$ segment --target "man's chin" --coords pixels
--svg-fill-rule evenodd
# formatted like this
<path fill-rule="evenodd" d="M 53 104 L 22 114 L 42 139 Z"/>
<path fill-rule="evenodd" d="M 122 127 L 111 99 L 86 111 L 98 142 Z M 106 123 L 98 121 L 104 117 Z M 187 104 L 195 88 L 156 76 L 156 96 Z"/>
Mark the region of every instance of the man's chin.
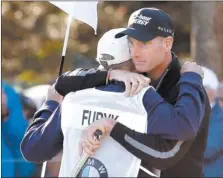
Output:
<path fill-rule="evenodd" d="M 137 66 L 135 67 L 137 72 L 142 73 L 147 73 L 149 71 L 143 66 Z"/>

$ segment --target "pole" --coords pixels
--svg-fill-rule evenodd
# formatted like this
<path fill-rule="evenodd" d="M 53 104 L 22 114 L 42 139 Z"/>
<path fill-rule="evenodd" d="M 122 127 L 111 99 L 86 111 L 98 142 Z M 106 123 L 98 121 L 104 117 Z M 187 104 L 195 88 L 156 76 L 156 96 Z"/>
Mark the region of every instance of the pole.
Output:
<path fill-rule="evenodd" d="M 72 20 L 72 16 L 70 14 L 67 21 L 67 24 L 65 36 L 63 47 L 62 54 L 62 56 L 60 64 L 58 76 L 60 76 L 62 74 L 64 62 L 65 58 L 66 52 L 68 41 L 70 28 Z"/>
<path fill-rule="evenodd" d="M 72 20 L 72 16 L 70 14 L 67 21 L 67 25 L 65 35 L 64 43 L 63 45 L 62 56 L 59 69 L 58 76 L 60 76 L 62 74 L 64 62 L 65 58 L 66 52 L 68 41 L 70 29 L 71 24 Z M 42 166 L 41 177 L 43 178 L 45 175 L 47 163 L 47 161 L 45 161 Z"/>

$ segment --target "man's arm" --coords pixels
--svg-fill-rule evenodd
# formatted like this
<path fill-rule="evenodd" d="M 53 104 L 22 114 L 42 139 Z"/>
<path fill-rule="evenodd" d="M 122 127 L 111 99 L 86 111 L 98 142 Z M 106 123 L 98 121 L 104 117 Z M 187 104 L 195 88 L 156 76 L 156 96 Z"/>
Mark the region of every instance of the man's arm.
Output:
<path fill-rule="evenodd" d="M 161 170 L 164 170 L 170 168 L 183 158 L 189 149 L 192 143 L 192 140 L 188 141 L 181 141 L 166 139 L 159 135 L 147 134 L 140 133 L 128 128 L 120 123 L 116 123 L 110 134 L 110 136 L 120 144 L 127 150 L 135 156 L 151 165 L 151 166 Z"/>
<path fill-rule="evenodd" d="M 164 138 L 176 140 L 190 140 L 196 137 L 198 131 L 202 120 L 204 116 L 205 108 L 205 92 L 202 86 L 202 78 L 198 74 L 191 72 L 187 72 L 182 75 L 178 84 L 179 88 L 179 93 L 177 101 L 175 105 L 172 105 L 165 101 L 155 90 L 151 89 L 147 90 L 143 98 L 143 104 L 147 112 L 148 116 L 148 124 L 147 131 L 148 133 L 162 136 Z"/>
<path fill-rule="evenodd" d="M 42 106 L 36 113 L 34 116 L 34 122 L 29 126 L 21 143 L 21 151 L 25 159 L 32 162 L 41 163 L 48 160 L 52 159 L 56 154 L 62 150 L 63 140 L 63 136 L 61 128 L 60 109 L 59 103 L 61 99 L 60 96 L 53 91 L 52 86 L 48 93 L 48 95 L 46 101 Z"/>
<path fill-rule="evenodd" d="M 62 75 L 57 79 L 55 87 L 57 91 L 60 95 L 64 96 L 70 92 L 74 92 L 80 90 L 91 88 L 103 85 L 106 85 L 107 80 L 115 80 L 119 81 L 124 82 L 126 88 L 125 91 L 125 95 L 127 96 L 131 96 L 135 95 L 141 91 L 141 89 L 149 85 L 150 81 L 150 79 L 140 74 L 135 73 L 121 70 L 111 70 L 108 72 L 103 70 L 89 69 L 75 69 L 77 70 L 67 72 Z"/>
<path fill-rule="evenodd" d="M 83 132 L 81 140 L 79 144 L 80 148 L 80 153 L 84 152 L 92 156 L 98 147 L 99 141 L 93 139 L 92 137 L 96 130 L 101 130 L 103 135 L 109 134 L 115 140 L 127 150 L 135 156 L 143 160 L 152 166 L 158 169 L 164 170 L 169 168 L 176 164 L 187 152 L 192 143 L 192 140 L 186 142 L 182 141 L 173 140 L 162 138 L 161 136 L 157 135 L 136 132 L 135 130 L 129 128 L 122 124 L 111 119 L 102 119 L 93 123 L 86 129 Z"/>
<path fill-rule="evenodd" d="M 200 126 L 201 121 L 204 115 L 204 111 L 205 109 L 209 110 L 208 106 L 204 104 L 204 96 L 201 77 L 196 74 L 192 74 L 187 71 L 183 74 L 180 84 L 180 91 L 177 105 L 173 106 L 168 104 L 156 93 L 152 93 L 146 101 L 150 102 L 152 110 L 148 112 L 148 118 L 151 119 L 151 123 L 149 124 L 148 133 L 144 134 L 137 132 L 115 121 L 106 119 L 97 121 L 97 122 L 88 127 L 90 128 L 85 130 L 83 135 L 92 135 L 98 129 L 111 134 L 109 135 L 122 145 L 126 149 L 134 155 L 155 167 L 162 170 L 166 169 L 174 165 L 187 153 Z M 184 135 L 177 136 L 177 134 L 181 134 L 179 129 L 177 133 L 164 127 L 169 127 L 173 129 L 178 125 L 193 135 Z M 90 141 L 82 140 L 82 148 L 88 147 L 85 142 L 89 144 Z M 189 104 L 193 104 L 188 108 L 193 107 L 191 113 L 184 109 Z M 190 114 L 196 118 L 181 118 L 185 114 Z M 185 137 L 187 141 L 172 139 L 175 137 Z M 159 127 L 157 131 L 152 129 L 152 126 Z M 160 129 L 163 125 L 164 132 Z M 178 119 L 183 120 L 182 124 Z M 194 76 L 194 80 L 189 78 Z M 185 102 L 183 107 L 181 102 Z M 202 106 L 193 106 L 199 104 Z M 169 139 L 164 137 L 172 137 Z M 84 138 L 90 138 L 89 136 Z"/>
<path fill-rule="evenodd" d="M 173 106 L 164 101 L 159 95 L 150 89 L 150 93 L 147 91 L 147 98 L 144 98 L 144 103 L 147 107 L 148 117 L 148 123 L 147 134 L 144 134 L 136 132 L 119 123 L 107 125 L 111 132 L 111 136 L 130 152 L 141 159 L 145 160 L 153 166 L 161 170 L 166 169 L 177 163 L 188 151 L 198 131 L 203 118 L 205 110 L 210 110 L 209 102 L 205 101 L 207 98 L 202 83 L 202 79 L 203 71 L 200 71 L 200 67 L 195 64 L 187 63 L 183 68 L 182 76 L 179 83 L 179 94 L 177 103 Z"/>
<path fill-rule="evenodd" d="M 102 85 L 105 85 L 106 83 L 107 71 L 96 69 L 81 69 L 81 68 L 71 71 L 69 71 L 61 75 L 57 80 L 55 86 L 56 91 L 61 95 L 64 96 L 70 92 L 74 91 L 73 92 L 84 89 L 91 88 Z"/>

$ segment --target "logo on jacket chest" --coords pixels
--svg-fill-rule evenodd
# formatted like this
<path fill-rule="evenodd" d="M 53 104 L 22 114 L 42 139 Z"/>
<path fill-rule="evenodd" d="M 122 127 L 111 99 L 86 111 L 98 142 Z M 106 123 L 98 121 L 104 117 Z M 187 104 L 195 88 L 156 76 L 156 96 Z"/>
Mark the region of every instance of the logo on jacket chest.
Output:
<path fill-rule="evenodd" d="M 118 119 L 119 115 L 116 115 L 108 113 L 95 111 L 87 110 L 83 110 L 82 121 L 82 125 L 89 125 L 97 120 L 99 120 L 103 118 L 108 118 L 116 120 Z"/>

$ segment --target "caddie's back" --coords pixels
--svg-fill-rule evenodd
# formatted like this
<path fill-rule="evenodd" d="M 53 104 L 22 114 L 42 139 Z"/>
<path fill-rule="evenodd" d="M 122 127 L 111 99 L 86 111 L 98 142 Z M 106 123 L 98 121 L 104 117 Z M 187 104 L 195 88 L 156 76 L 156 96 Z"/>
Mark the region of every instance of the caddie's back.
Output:
<path fill-rule="evenodd" d="M 147 88 L 145 88 L 141 93 L 133 97 L 125 97 L 123 93 L 101 91 L 96 89 L 87 89 L 70 93 L 66 95 L 62 104 L 61 121 L 62 132 L 64 136 L 63 155 L 60 172 L 60 176 L 65 177 L 69 176 L 73 168 L 80 158 L 78 154 L 78 145 L 79 139 L 84 128 L 85 128 L 95 121 L 104 118 L 108 118 L 113 119 L 121 123 L 134 130 L 142 133 L 146 133 L 147 125 L 147 114 L 142 103 L 142 98 Z M 89 177 L 96 177 L 100 176 L 105 177 L 135 177 L 138 173 L 141 160 L 134 156 L 113 139 L 109 136 L 106 136 L 101 143 L 101 147 L 97 151 L 94 157 L 89 159 L 80 174 L 85 177 L 87 171 Z M 118 161 L 116 160 L 121 157 L 125 158 Z"/>

